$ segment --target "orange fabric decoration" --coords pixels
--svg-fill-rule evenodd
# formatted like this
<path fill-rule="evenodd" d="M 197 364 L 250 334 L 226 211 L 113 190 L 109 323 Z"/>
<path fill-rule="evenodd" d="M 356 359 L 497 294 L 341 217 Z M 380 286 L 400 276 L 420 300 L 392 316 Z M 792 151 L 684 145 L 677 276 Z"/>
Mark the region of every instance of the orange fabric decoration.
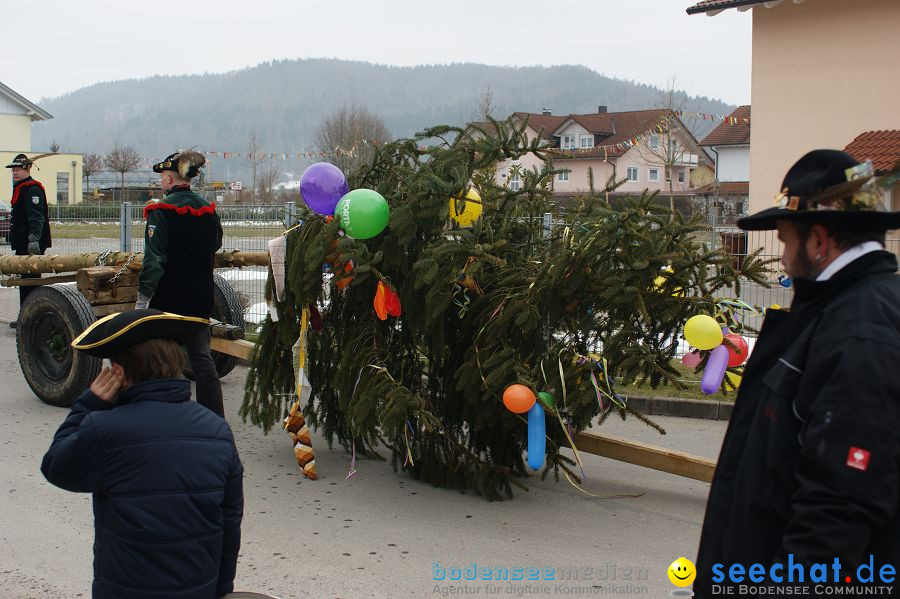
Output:
<path fill-rule="evenodd" d="M 380 320 L 386 320 L 387 316 L 386 299 L 386 293 L 384 284 L 379 280 L 373 302 L 374 308 L 377 315 Z"/>

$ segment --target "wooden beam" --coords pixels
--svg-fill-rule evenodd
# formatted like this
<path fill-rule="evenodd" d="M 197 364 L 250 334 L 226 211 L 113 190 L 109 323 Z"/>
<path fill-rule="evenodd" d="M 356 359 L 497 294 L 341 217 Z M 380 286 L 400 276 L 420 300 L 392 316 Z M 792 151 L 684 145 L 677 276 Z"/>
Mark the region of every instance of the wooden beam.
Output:
<path fill-rule="evenodd" d="M 574 441 L 580 451 L 644 467 L 706 482 L 711 482 L 716 465 L 715 461 L 691 454 L 662 448 L 647 444 L 588 432 L 575 433 Z"/>
<path fill-rule="evenodd" d="M 211 337 L 210 348 L 215 351 L 244 359 L 248 359 L 255 345 L 254 343 L 241 339 L 230 340 L 219 337 Z"/>
<path fill-rule="evenodd" d="M 48 285 L 56 283 L 72 282 L 76 281 L 76 275 L 61 275 L 52 277 L 19 279 L 19 278 L 5 280 L 2 284 L 6 287 L 13 287 L 18 286 L 23 287 L 28 287 Z"/>
<path fill-rule="evenodd" d="M 96 318 L 119 312 L 126 312 L 134 309 L 135 300 L 123 303 L 119 303 L 99 305 L 93 305 L 92 310 Z"/>

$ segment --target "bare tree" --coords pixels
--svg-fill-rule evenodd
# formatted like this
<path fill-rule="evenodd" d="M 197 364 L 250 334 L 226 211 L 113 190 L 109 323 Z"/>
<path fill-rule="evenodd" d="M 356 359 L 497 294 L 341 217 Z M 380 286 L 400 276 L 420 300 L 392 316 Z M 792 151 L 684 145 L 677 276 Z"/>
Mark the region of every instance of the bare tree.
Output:
<path fill-rule="evenodd" d="M 477 121 L 487 121 L 489 117 L 498 118 L 502 108 L 495 103 L 493 92 L 489 86 L 479 96 L 476 108 L 470 120 Z"/>
<path fill-rule="evenodd" d="M 141 158 L 137 151 L 131 146 L 121 146 L 117 143 L 111 151 L 104 157 L 104 163 L 107 169 L 120 174 L 120 181 L 121 197 L 124 198 L 124 178 L 125 174 L 136 169 L 140 165 Z"/>
<path fill-rule="evenodd" d="M 102 171 L 104 167 L 104 160 L 100 155 L 93 153 L 88 153 L 83 156 L 82 174 L 85 179 L 85 189 L 88 194 L 90 191 L 90 177 Z"/>
<path fill-rule="evenodd" d="M 668 110 L 658 129 L 650 132 L 643 144 L 638 145 L 639 153 L 646 163 L 661 166 L 667 184 L 670 210 L 674 213 L 674 189 L 678 175 L 676 167 L 692 165 L 693 150 L 684 142 L 691 139 L 690 131 L 676 115 L 675 111 L 684 111 L 683 93 L 677 90 L 677 78 L 673 75 L 669 80 L 665 89 L 661 91 L 658 107 Z M 686 175 L 679 189 L 683 191 L 689 183 L 689 179 Z"/>
<path fill-rule="evenodd" d="M 251 170 L 251 184 L 250 189 L 251 197 L 250 202 L 254 203 L 256 199 L 257 189 L 257 174 L 261 166 L 262 157 L 259 150 L 258 135 L 255 131 L 250 134 L 248 141 L 248 163 Z"/>
<path fill-rule="evenodd" d="M 381 118 L 362 107 L 351 106 L 342 108 L 324 120 L 316 132 L 315 142 L 317 150 L 328 155 L 328 161 L 339 168 L 349 177 L 350 173 L 362 165 L 368 163 L 374 155 L 374 144 L 387 142 L 392 136 Z"/>
<path fill-rule="evenodd" d="M 273 160 L 260 164 L 257 174 L 258 194 L 259 201 L 265 203 L 273 203 L 277 194 L 275 187 L 282 173 L 277 163 Z"/>
<path fill-rule="evenodd" d="M 54 139 L 49 146 L 50 152 L 55 153 L 59 152 L 60 148 L 60 144 Z"/>

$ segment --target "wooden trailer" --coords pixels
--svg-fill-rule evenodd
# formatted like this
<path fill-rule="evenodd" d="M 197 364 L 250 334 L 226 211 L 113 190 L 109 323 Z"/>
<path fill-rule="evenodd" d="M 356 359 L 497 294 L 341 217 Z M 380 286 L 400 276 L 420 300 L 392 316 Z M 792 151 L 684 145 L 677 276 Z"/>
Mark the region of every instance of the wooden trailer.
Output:
<path fill-rule="evenodd" d="M 17 349 L 21 369 L 29 386 L 42 401 L 55 406 L 68 407 L 88 387 L 102 367 L 102 360 L 71 348 L 70 343 L 98 317 L 133 309 L 137 297 L 138 277 L 143 255 L 118 252 L 106 252 L 71 255 L 0 256 L 0 275 L 13 275 L 3 282 L 4 286 L 29 286 L 40 287 L 30 293 L 21 309 L 16 335 Z M 246 357 L 253 345 L 243 340 L 243 311 L 237 294 L 222 277 L 214 274 L 214 310 L 211 331 L 214 339 L 212 355 L 220 378 L 226 375 L 235 367 L 237 357 Z M 215 266 L 219 268 L 269 265 L 268 253 L 217 252 Z M 14 275 L 51 273 L 43 278 L 19 278 Z M 184 374 L 190 378 L 192 374 L 189 367 Z"/>

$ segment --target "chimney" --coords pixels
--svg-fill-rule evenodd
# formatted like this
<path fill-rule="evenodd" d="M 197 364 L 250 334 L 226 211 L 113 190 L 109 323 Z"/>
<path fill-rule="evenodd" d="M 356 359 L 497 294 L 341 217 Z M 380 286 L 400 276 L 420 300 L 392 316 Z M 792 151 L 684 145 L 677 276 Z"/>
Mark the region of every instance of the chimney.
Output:
<path fill-rule="evenodd" d="M 605 105 L 599 105 L 598 108 L 597 112 L 600 114 L 607 113 L 607 106 Z"/>
<path fill-rule="evenodd" d="M 542 110 L 542 115 L 545 116 L 551 116 L 551 111 L 549 107 L 543 107 Z"/>

